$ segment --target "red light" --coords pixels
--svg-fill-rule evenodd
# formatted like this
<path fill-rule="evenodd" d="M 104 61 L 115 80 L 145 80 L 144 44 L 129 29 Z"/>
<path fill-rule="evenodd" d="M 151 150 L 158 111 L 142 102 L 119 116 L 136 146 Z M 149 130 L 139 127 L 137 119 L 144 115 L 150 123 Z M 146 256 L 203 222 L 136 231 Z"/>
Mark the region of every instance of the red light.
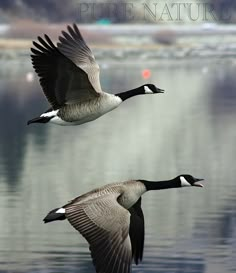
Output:
<path fill-rule="evenodd" d="M 142 76 L 145 80 L 146 79 L 150 78 L 151 74 L 151 71 L 148 69 L 144 69 L 142 72 Z"/>

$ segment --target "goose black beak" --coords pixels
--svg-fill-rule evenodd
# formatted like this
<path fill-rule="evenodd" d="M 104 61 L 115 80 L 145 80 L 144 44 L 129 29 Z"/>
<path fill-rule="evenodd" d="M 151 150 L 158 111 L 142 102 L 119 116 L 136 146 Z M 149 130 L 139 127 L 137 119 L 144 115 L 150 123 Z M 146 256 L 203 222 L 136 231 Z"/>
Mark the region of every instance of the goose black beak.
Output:
<path fill-rule="evenodd" d="M 193 186 L 200 187 L 205 187 L 200 183 L 199 182 L 204 180 L 205 179 L 201 179 L 195 178 L 195 183 L 194 181 Z"/>
<path fill-rule="evenodd" d="M 164 90 L 162 89 L 156 88 L 156 92 L 159 93 L 164 93 Z"/>

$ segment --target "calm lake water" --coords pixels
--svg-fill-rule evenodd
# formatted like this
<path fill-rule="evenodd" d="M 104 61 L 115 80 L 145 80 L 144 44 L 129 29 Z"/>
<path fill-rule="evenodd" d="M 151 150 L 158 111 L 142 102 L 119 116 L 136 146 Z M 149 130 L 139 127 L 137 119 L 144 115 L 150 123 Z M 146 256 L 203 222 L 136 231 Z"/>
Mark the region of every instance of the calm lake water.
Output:
<path fill-rule="evenodd" d="M 236 166 L 236 76 L 236 60 L 228 59 L 161 61 L 154 63 L 128 63 L 112 64 L 100 61 L 102 87 L 106 90 L 114 93 L 124 91 L 148 82 L 153 83 L 166 90 L 165 94 L 140 96 L 129 100 L 114 111 L 93 122 L 75 127 L 61 127 L 54 125 L 26 125 L 27 120 L 38 115 L 48 107 L 36 78 L 31 82 L 26 82 L 26 74 L 33 70 L 27 56 L 17 59 L 0 61 L 0 213 L 0 273 L 16 273 L 20 272 L 41 273 L 57 273 L 94 272 L 87 243 L 66 221 L 44 225 L 42 220 L 49 210 L 64 204 L 72 198 L 103 184 L 131 179 L 143 179 L 158 180 L 169 179 L 183 173 L 205 178 L 205 188 L 187 188 L 148 193 L 142 198 L 146 224 L 146 237 L 143 263 L 138 266 L 133 266 L 133 272 L 184 273 L 221 273 L 236 272 Z M 150 68 L 152 72 L 150 79 L 144 80 L 141 76 L 141 70 Z"/>

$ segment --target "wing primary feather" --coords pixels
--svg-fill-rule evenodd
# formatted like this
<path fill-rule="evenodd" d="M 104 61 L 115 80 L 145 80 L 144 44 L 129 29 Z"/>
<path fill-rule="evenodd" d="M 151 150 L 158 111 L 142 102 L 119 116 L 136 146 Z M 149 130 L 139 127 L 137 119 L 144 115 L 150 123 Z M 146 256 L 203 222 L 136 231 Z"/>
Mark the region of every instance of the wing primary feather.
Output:
<path fill-rule="evenodd" d="M 59 41 L 62 43 L 67 44 L 68 43 L 66 39 L 67 38 L 65 38 L 61 36 L 59 36 Z"/>
<path fill-rule="evenodd" d="M 52 49 L 48 43 L 46 43 L 44 39 L 39 36 L 38 37 L 37 36 L 38 40 L 46 49 L 51 50 Z"/>
<path fill-rule="evenodd" d="M 37 42 L 33 41 L 33 45 L 43 52 L 43 53 L 47 53 L 47 49 L 39 44 Z"/>
<path fill-rule="evenodd" d="M 73 25 L 74 29 L 77 34 L 77 35 L 81 35 L 79 30 L 76 24 L 74 22 Z"/>
<path fill-rule="evenodd" d="M 67 33 L 68 32 L 62 31 L 62 33 L 66 40 L 71 42 L 74 43 L 74 42 L 73 38 Z"/>
<path fill-rule="evenodd" d="M 129 210 L 131 214 L 130 219 L 130 225 L 129 232 L 132 248 L 132 259 L 133 257 L 135 263 L 138 264 L 140 260 L 142 262 L 144 243 L 144 232 L 145 234 L 144 228 L 145 230 L 144 223 L 144 218 L 143 213 L 141 207 L 141 197 Z"/>
<path fill-rule="evenodd" d="M 71 36 L 76 40 L 77 37 L 76 34 L 71 26 L 68 26 L 67 28 Z"/>
<path fill-rule="evenodd" d="M 36 48 L 31 48 L 31 52 L 34 54 L 37 54 L 35 55 L 31 55 L 31 59 L 33 57 L 37 57 L 37 56 L 42 54 L 42 52 L 38 50 L 34 49 Z"/>
<path fill-rule="evenodd" d="M 55 46 L 47 34 L 44 34 L 44 36 L 46 40 L 48 43 L 52 48 L 57 50 L 56 46 Z"/>
<path fill-rule="evenodd" d="M 76 24 L 75 23 L 73 24 L 74 30 L 79 39 L 81 39 L 83 42 L 84 40 L 82 36 L 81 33 L 78 28 Z"/>
<path fill-rule="evenodd" d="M 118 258 L 120 254 L 121 249 L 119 247 L 118 251 L 119 250 L 116 254 L 115 259 L 113 262 L 113 264 L 110 271 L 111 273 L 115 273 L 118 272 L 117 266 Z"/>
<path fill-rule="evenodd" d="M 113 261 L 113 257 L 116 253 L 116 249 L 117 251 L 116 247 L 111 248 L 110 246 L 110 249 L 108 253 L 107 252 L 104 258 L 104 259 L 108 258 L 108 263 L 107 261 L 106 265 L 104 269 L 105 269 L 106 272 L 108 270 L 106 269 L 110 267 L 110 263 Z M 119 241 L 119 234 L 117 234 L 114 239 L 112 243 L 112 245 L 116 246 L 116 245 Z M 108 256 L 109 255 L 111 254 L 110 258 L 109 259 Z"/>

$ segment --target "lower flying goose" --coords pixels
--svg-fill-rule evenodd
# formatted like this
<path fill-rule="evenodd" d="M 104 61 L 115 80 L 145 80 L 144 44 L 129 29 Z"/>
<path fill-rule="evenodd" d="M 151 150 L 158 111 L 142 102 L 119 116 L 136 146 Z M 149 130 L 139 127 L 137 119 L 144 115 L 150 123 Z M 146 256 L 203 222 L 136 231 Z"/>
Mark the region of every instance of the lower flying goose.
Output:
<path fill-rule="evenodd" d="M 141 206 L 141 196 L 146 192 L 152 190 L 158 190 L 191 186 L 204 187 L 198 182 L 204 179 L 193 178 L 193 176 L 184 174 L 177 177 L 171 180 L 153 182 L 145 180 L 134 180 L 107 185 L 89 192 L 74 199 L 62 207 L 51 210 L 44 219 L 45 223 L 57 220 L 63 220 L 67 219 L 73 227 L 81 233 L 89 243 L 92 258 L 97 273 L 127 273 L 131 272 L 131 263 L 133 258 L 137 265 L 142 259 L 144 244 L 144 218 Z"/>
<path fill-rule="evenodd" d="M 113 95 L 102 91 L 99 76 L 99 67 L 95 60 L 95 58 L 90 49 L 85 42 L 77 26 L 75 24 L 72 26 L 67 26 L 68 33 L 63 30 L 56 47 L 49 37 L 45 34 L 44 38 L 38 37 L 38 42 L 32 41 L 35 48 L 31 48 L 32 53 L 31 57 L 33 66 L 39 77 L 41 86 L 46 97 L 51 105 L 51 108 L 44 113 L 37 117 L 28 121 L 28 124 L 35 123 L 44 123 L 51 122 L 60 125 L 79 125 L 94 120 L 108 112 L 118 107 L 122 102 L 131 97 L 138 95 L 146 94 L 163 93 L 164 90 L 158 88 L 152 84 L 146 84 L 131 90 Z"/>

